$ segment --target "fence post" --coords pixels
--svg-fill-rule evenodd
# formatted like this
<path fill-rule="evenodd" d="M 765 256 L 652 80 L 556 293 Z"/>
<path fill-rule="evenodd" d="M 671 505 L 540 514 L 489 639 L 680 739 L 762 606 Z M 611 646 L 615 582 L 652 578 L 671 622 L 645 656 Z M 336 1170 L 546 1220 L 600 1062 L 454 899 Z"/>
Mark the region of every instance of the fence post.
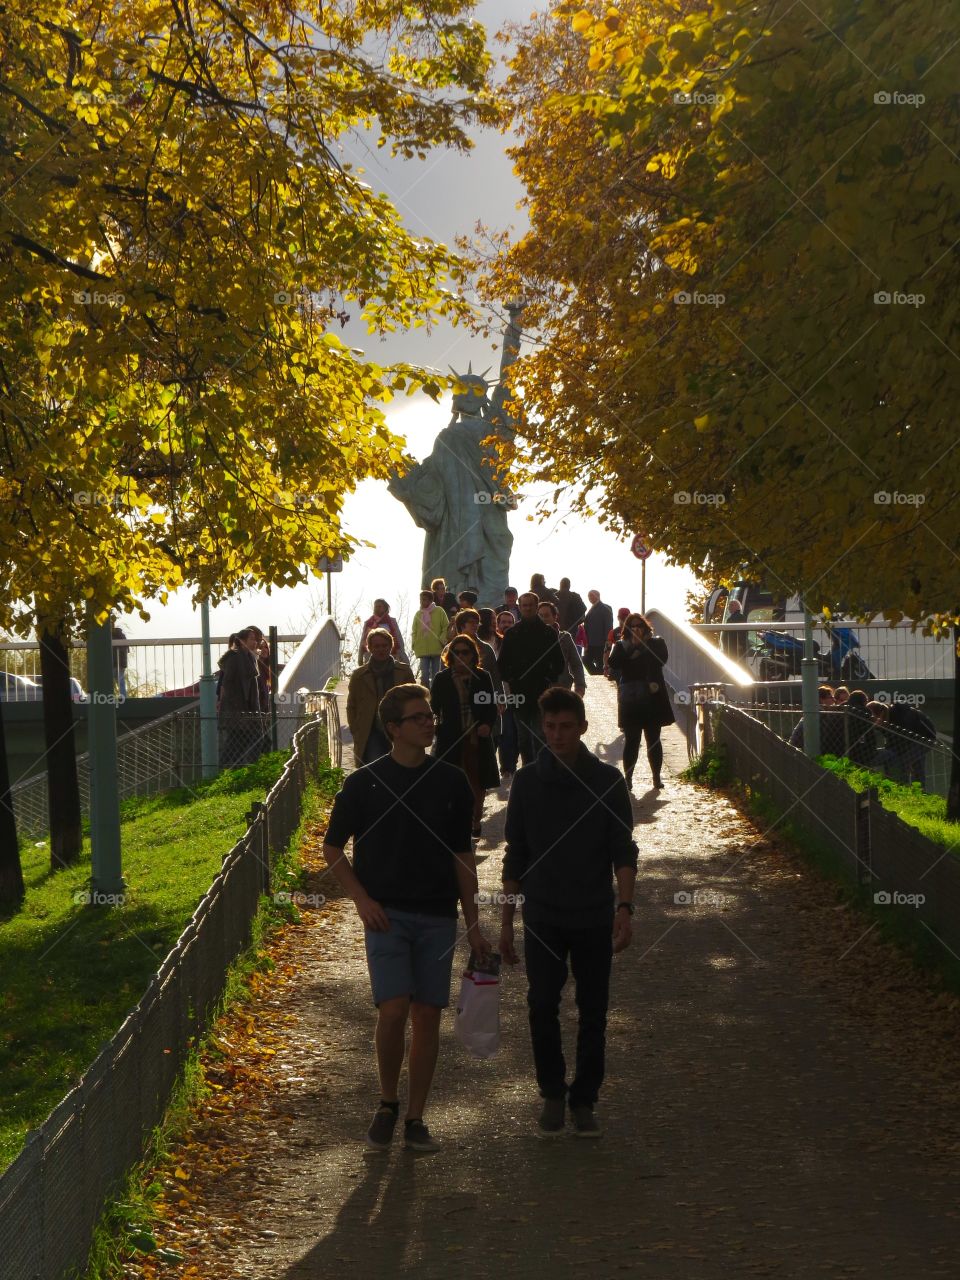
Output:
<path fill-rule="evenodd" d="M 869 886 L 874 878 L 872 870 L 871 811 L 873 803 L 878 800 L 877 788 L 870 788 L 858 794 L 856 800 L 856 837 L 855 844 L 857 860 L 856 877 L 859 886 Z"/>
<path fill-rule="evenodd" d="M 266 820 L 267 812 L 263 803 L 255 801 L 246 818 L 248 829 L 248 845 L 253 856 L 259 859 L 261 866 L 260 882 L 263 893 L 269 895 L 271 891 L 271 875 L 269 841 L 266 837 Z"/>

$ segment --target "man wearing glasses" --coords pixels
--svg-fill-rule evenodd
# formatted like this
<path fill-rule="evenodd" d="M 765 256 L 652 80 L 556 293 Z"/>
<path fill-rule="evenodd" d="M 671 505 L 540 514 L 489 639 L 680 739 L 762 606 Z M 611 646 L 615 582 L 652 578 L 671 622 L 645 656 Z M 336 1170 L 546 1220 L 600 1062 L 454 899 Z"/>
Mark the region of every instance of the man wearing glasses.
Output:
<path fill-rule="evenodd" d="M 375 1040 L 382 1096 L 365 1141 L 372 1150 L 388 1151 L 399 1112 L 398 1092 L 408 1018 L 411 1026 L 404 1141 L 408 1150 L 430 1153 L 440 1148 L 422 1119 L 438 1055 L 441 1011 L 449 1004 L 451 973 L 457 930 L 457 899 L 462 904 L 470 948 L 483 958 L 492 948 L 479 929 L 477 874 L 471 839 L 473 794 L 462 770 L 426 754 L 434 739 L 435 722 L 427 691 L 418 685 L 400 685 L 388 691 L 379 705 L 379 717 L 391 741 L 391 752 L 349 775 L 335 798 L 323 855 L 339 883 L 354 902 L 365 929 L 366 952 L 373 996 L 378 1012 Z M 343 852 L 349 838 L 353 838 L 353 865 Z"/>

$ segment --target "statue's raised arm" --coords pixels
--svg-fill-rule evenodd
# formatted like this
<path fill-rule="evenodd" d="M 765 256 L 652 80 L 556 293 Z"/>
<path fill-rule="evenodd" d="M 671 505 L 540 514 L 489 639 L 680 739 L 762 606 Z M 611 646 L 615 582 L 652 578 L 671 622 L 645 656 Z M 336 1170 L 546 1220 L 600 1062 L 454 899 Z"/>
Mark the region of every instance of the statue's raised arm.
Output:
<path fill-rule="evenodd" d="M 509 394 L 505 376 L 509 368 L 519 356 L 522 331 L 520 319 L 526 303 L 520 301 L 506 303 L 508 320 L 503 339 L 499 380 L 490 397 L 489 422 L 507 436 L 512 436 L 515 432 L 518 420 L 510 414 L 506 406 Z"/>

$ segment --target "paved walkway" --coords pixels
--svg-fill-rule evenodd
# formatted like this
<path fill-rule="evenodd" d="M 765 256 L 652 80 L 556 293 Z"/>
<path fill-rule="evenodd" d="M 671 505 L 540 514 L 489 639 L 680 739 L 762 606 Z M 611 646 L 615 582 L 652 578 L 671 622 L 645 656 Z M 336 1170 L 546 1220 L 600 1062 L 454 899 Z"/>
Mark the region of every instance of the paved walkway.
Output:
<path fill-rule="evenodd" d="M 838 906 L 837 893 L 723 798 L 675 779 L 687 762 L 682 738 L 669 734 L 663 793 L 647 791 L 645 761 L 637 769 L 635 809 L 641 856 L 634 946 L 615 959 L 607 1079 L 600 1110 L 608 1132 L 600 1142 L 538 1141 L 522 973 L 507 973 L 503 991 L 503 1049 L 492 1062 L 473 1061 L 458 1048 L 448 1016 L 429 1122 L 445 1147 L 434 1157 L 366 1156 L 360 1142 L 377 1096 L 370 1007 L 360 931 L 351 903 L 333 899 L 289 933 L 289 959 L 250 1011 L 267 1038 L 278 1032 L 263 1084 L 263 1111 L 226 1124 L 221 1136 L 234 1155 L 215 1187 L 189 1204 L 174 1242 L 189 1262 L 162 1273 L 241 1280 L 318 1280 L 322 1277 L 471 1276 L 691 1278 L 851 1276 L 905 1278 L 956 1276 L 959 1229 L 956 1187 L 960 1121 L 957 1000 L 931 993 L 861 917 Z M 589 745 L 611 762 L 620 756 L 611 686 L 596 678 L 588 689 Z M 480 886 L 498 886 L 505 789 L 488 808 Z M 573 1037 L 572 1002 L 567 998 L 565 1036 Z M 216 1138 L 216 1125 L 204 1121 L 201 1140 Z M 496 910 L 487 907 L 491 937 L 497 937 Z"/>

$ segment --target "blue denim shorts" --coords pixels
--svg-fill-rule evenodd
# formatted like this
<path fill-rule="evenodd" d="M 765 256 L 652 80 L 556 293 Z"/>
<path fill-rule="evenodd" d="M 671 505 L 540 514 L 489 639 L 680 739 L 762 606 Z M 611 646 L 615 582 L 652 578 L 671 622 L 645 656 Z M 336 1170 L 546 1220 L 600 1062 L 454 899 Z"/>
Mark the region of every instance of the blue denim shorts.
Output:
<path fill-rule="evenodd" d="M 407 995 L 414 1002 L 441 1007 L 449 1006 L 452 965 L 457 933 L 457 919 L 416 913 L 386 908 L 391 927 L 388 932 L 365 931 L 366 954 L 374 1003 L 379 1006 L 383 1001 Z"/>

